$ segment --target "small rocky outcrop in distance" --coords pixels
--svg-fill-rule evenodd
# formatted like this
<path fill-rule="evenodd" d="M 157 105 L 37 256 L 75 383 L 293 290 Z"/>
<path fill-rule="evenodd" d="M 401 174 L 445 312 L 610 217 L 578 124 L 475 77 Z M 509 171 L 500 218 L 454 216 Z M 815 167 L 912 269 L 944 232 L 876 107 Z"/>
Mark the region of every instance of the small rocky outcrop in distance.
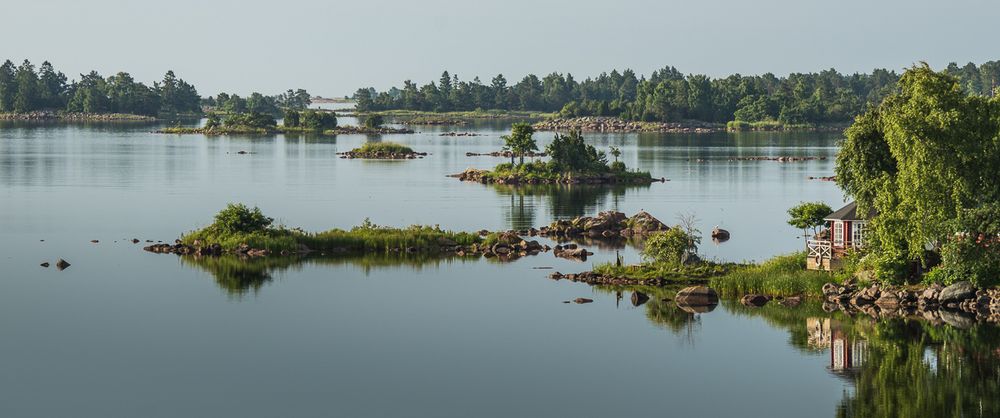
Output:
<path fill-rule="evenodd" d="M 626 217 L 625 213 L 614 211 L 604 211 L 593 217 L 582 216 L 569 220 L 555 221 L 547 227 L 538 228 L 538 236 L 571 237 L 602 237 L 606 238 L 619 237 L 641 236 L 668 230 L 669 227 L 645 211 L 641 211 L 631 217 Z"/>

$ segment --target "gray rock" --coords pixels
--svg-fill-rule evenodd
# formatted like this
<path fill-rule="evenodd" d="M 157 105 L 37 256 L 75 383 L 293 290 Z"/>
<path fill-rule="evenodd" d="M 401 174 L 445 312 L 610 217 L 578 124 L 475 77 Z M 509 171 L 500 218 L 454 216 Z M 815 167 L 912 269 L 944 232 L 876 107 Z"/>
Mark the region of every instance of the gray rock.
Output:
<path fill-rule="evenodd" d="M 687 307 L 700 306 L 717 305 L 719 300 L 718 295 L 716 291 L 706 286 L 692 286 L 683 289 L 676 294 L 675 301 L 681 307 L 689 306 Z"/>
<path fill-rule="evenodd" d="M 938 297 L 938 299 L 941 304 L 945 304 L 953 302 L 959 302 L 976 297 L 976 287 L 966 280 L 961 282 L 958 282 L 942 289 Z"/>
<path fill-rule="evenodd" d="M 55 265 L 57 269 L 61 271 L 64 270 L 70 266 L 71 264 L 66 261 L 62 259 L 59 259 L 56 263 Z"/>

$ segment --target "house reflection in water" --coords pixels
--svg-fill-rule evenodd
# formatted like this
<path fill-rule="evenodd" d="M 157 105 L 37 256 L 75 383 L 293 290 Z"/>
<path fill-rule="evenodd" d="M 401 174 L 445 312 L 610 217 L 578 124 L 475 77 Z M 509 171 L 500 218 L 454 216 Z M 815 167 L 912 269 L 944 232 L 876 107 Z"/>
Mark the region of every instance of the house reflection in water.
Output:
<path fill-rule="evenodd" d="M 867 341 L 849 335 L 839 321 L 828 318 L 807 318 L 808 344 L 812 347 L 819 349 L 830 349 L 830 360 L 828 368 L 833 374 L 844 377 L 853 377 L 864 364 L 867 354 Z"/>

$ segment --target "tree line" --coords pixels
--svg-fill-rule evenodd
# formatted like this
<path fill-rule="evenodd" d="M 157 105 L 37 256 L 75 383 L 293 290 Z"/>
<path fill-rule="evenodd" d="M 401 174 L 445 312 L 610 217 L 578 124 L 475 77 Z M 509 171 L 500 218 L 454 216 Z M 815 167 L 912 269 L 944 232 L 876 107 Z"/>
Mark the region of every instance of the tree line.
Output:
<path fill-rule="evenodd" d="M 74 112 L 101 113 L 124 113 L 154 116 L 159 114 L 200 113 L 200 97 L 194 86 L 177 77 L 172 71 L 168 71 L 162 80 L 149 86 L 137 81 L 126 71 L 105 78 L 96 71 L 81 75 L 79 80 L 68 81 L 66 74 L 56 70 L 50 62 L 46 61 L 37 69 L 28 59 L 17 65 L 7 59 L 0 67 L 0 112 L 16 112 L 20 113 L 44 110 L 64 110 Z"/>
<path fill-rule="evenodd" d="M 297 110 L 305 110 L 312 103 L 310 94 L 304 89 L 289 90 L 284 93 L 270 96 L 255 92 L 246 97 L 241 97 L 236 94 L 220 93 L 214 97 L 210 96 L 202 100 L 202 104 L 212 110 L 219 112 L 231 114 L 256 113 L 270 115 L 276 117 L 281 117 L 286 109 Z"/>
<path fill-rule="evenodd" d="M 867 74 L 842 74 L 833 69 L 812 73 L 794 73 L 782 78 L 770 73 L 752 76 L 736 74 L 721 78 L 692 74 L 685 75 L 673 67 L 667 67 L 640 78 L 632 70 L 614 71 L 578 81 L 570 74 L 551 73 L 543 78 L 531 74 L 511 86 L 501 73 L 485 84 L 478 77 L 468 82 L 445 71 L 438 81 L 419 86 L 407 79 L 402 86 L 379 92 L 372 88 L 359 88 L 353 96 L 359 111 L 406 110 L 433 111 L 468 111 L 484 109 L 558 112 L 565 117 L 594 116 L 612 116 L 632 120 L 671 122 L 689 120 L 724 123 L 735 120 L 749 122 L 775 121 L 787 124 L 848 123 L 872 104 L 878 103 L 895 91 L 899 76 L 895 71 L 877 69 Z M 959 79 L 961 85 L 969 94 L 991 95 L 1000 75 L 1000 61 L 991 61 L 978 66 L 970 63 L 962 67 L 952 63 L 944 72 Z"/>

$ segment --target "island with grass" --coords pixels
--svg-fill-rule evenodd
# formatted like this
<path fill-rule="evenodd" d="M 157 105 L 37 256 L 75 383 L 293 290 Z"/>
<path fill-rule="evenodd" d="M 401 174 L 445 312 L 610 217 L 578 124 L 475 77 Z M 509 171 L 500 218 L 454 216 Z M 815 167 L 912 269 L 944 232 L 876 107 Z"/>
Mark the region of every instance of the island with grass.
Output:
<path fill-rule="evenodd" d="M 511 162 L 497 165 L 491 170 L 471 169 L 449 176 L 465 181 L 489 184 L 645 184 L 666 181 L 666 178 L 654 179 L 649 172 L 628 170 L 624 162 L 618 160 L 621 151 L 613 146 L 610 151 L 615 160 L 609 164 L 605 153 L 586 143 L 580 131 L 575 130 L 565 134 L 555 134 L 554 140 L 546 146 L 545 153 L 551 160 L 545 162 L 540 160 L 525 162 L 525 157 L 538 150 L 538 146 L 533 138 L 534 128 L 528 123 L 515 123 L 510 134 L 503 137 L 506 143 L 505 150 L 511 158 Z"/>
<path fill-rule="evenodd" d="M 423 158 L 429 154 L 424 152 L 417 152 L 407 146 L 392 142 L 367 142 L 361 146 L 346 152 L 338 153 L 343 159 L 378 159 L 393 160 Z"/>
<path fill-rule="evenodd" d="M 204 126 L 200 127 L 169 127 L 160 129 L 156 133 L 173 134 L 200 134 L 212 136 L 223 135 L 267 135 L 296 133 L 331 136 L 345 134 L 402 134 L 415 133 L 411 130 L 384 126 L 383 118 L 376 115 L 366 118 L 362 126 L 338 125 L 336 114 L 332 111 L 286 109 L 280 126 L 274 116 L 266 113 L 254 112 L 230 113 L 221 117 L 216 113 L 210 113 Z"/>
<path fill-rule="evenodd" d="M 213 223 L 203 228 L 184 234 L 172 244 L 161 243 L 143 247 L 147 252 L 197 256 L 212 256 L 233 255 L 245 258 L 272 256 L 353 256 L 379 254 L 453 256 L 471 256 L 511 260 L 552 250 L 534 240 L 525 240 L 513 232 L 493 233 L 484 230 L 478 233 L 446 231 L 438 227 L 417 225 L 399 228 L 377 225 L 366 219 L 362 224 L 348 230 L 334 229 L 321 232 L 306 232 L 301 229 L 275 225 L 272 218 L 264 215 L 260 209 L 242 204 L 229 204 L 226 208 L 216 214 Z"/>

